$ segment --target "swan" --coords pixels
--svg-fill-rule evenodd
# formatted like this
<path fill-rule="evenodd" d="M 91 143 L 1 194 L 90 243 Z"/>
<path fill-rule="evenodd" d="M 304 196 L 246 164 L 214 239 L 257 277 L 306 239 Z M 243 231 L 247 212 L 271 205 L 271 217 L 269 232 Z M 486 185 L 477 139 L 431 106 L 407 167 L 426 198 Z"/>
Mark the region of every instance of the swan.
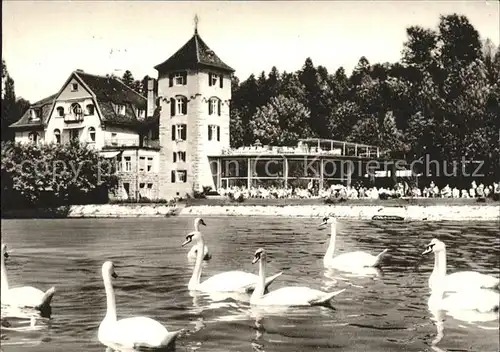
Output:
<path fill-rule="evenodd" d="M 271 292 L 264 294 L 265 277 L 267 254 L 263 248 L 260 248 L 255 252 L 252 264 L 259 262 L 259 281 L 256 288 L 252 294 L 250 300 L 250 305 L 277 306 L 310 306 L 319 305 L 326 306 L 330 304 L 330 300 L 337 295 L 346 290 L 344 289 L 334 292 L 325 292 L 302 286 L 293 286 L 283 287 Z"/>
<path fill-rule="evenodd" d="M 473 288 L 481 288 L 498 289 L 500 284 L 500 279 L 491 275 L 488 275 L 473 271 L 461 271 L 446 275 L 446 248 L 445 243 L 435 238 L 430 241 L 422 255 L 432 252 L 434 253 L 434 268 L 428 280 L 429 288 L 433 288 L 438 282 L 442 284 L 442 289 L 446 292 L 455 292 L 463 290 L 467 290 Z"/>
<path fill-rule="evenodd" d="M 5 258 L 9 256 L 7 252 L 7 248 L 6 244 L 2 244 L 1 251 L 1 298 L 2 304 L 15 307 L 24 308 L 33 308 L 47 314 L 51 314 L 51 309 L 50 305 L 55 292 L 55 287 L 52 287 L 45 292 L 33 287 L 28 286 L 9 288 L 5 264 Z"/>
<path fill-rule="evenodd" d="M 142 316 L 128 318 L 117 320 L 115 298 L 112 282 L 112 278 L 117 278 L 114 268 L 114 264 L 110 261 L 106 261 L 102 266 L 102 275 L 106 294 L 107 306 L 106 314 L 99 326 L 98 333 L 98 338 L 101 343 L 110 348 L 115 349 L 168 349 L 174 347 L 176 339 L 181 331 L 170 332 L 160 323 L 150 318 Z"/>
<path fill-rule="evenodd" d="M 322 222 L 319 227 L 321 228 L 329 223 L 331 227 L 331 236 L 328 248 L 324 256 L 323 261 L 324 267 L 329 268 L 333 268 L 343 270 L 359 270 L 359 268 L 368 267 L 375 267 L 379 266 L 382 258 L 389 249 L 384 249 L 382 252 L 375 256 L 363 251 L 357 251 L 340 254 L 334 257 L 336 237 L 336 226 L 337 222 L 335 217 L 324 217 Z"/>
<path fill-rule="evenodd" d="M 193 241 L 198 250 L 192 276 L 188 284 L 188 290 L 199 291 L 207 293 L 220 292 L 245 292 L 249 293 L 254 290 L 259 280 L 257 275 L 241 271 L 230 271 L 224 272 L 214 275 L 202 282 L 200 282 L 202 269 L 203 254 L 200 249 L 204 247 L 204 238 L 200 231 L 193 231 L 187 235 L 185 240 L 181 246 L 185 246 Z M 277 278 L 283 273 L 280 272 L 267 279 L 265 284 L 266 288 Z"/>
<path fill-rule="evenodd" d="M 207 226 L 203 219 L 201 218 L 196 218 L 194 221 L 194 231 L 198 231 L 199 233 L 199 227 L 200 225 Z M 193 246 L 188 253 L 187 256 L 189 260 L 196 260 L 196 256 L 197 250 L 196 246 Z M 206 245 L 204 247 L 204 256 L 203 260 L 207 261 L 211 259 L 212 255 L 210 254 Z"/>

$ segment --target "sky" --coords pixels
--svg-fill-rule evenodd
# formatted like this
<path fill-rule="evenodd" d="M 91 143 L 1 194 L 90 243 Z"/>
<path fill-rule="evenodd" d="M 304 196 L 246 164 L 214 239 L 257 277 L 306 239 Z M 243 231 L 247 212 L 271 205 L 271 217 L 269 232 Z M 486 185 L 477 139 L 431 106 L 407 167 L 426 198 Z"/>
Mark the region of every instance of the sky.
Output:
<path fill-rule="evenodd" d="M 460 13 L 467 16 L 472 24 L 479 32 L 482 39 L 490 38 L 496 46 L 500 43 L 499 2 L 478 0 L 464 1 L 281 1 L 182 1 L 31 1 L 3 0 L 2 23 L 2 55 L 6 62 L 9 73 L 15 82 L 16 95 L 34 102 L 57 92 L 73 70 L 82 69 L 86 72 L 101 75 L 112 73 L 119 76 L 128 68 L 138 80 L 146 75 L 158 77 L 154 66 L 164 61 L 178 50 L 194 34 L 194 16 L 199 18 L 198 29 L 200 36 L 221 59 L 236 70 L 235 74 L 243 81 L 252 73 L 257 75 L 275 66 L 281 71 L 296 71 L 302 67 L 307 57 L 311 57 L 315 65 L 324 65 L 331 73 L 342 65 L 349 74 L 361 56 L 366 56 L 370 62 L 394 62 L 400 59 L 407 27 L 413 25 L 437 29 L 440 14 Z"/>

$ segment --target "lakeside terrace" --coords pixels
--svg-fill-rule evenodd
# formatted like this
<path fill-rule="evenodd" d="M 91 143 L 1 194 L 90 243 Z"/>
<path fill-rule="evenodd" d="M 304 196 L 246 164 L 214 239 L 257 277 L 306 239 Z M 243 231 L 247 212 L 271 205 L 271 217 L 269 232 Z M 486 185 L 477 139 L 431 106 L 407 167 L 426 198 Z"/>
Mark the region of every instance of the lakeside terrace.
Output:
<path fill-rule="evenodd" d="M 214 177 L 214 182 L 217 188 L 270 186 L 281 187 L 304 187 L 312 182 L 315 187 L 322 189 L 334 184 L 342 184 L 348 186 L 357 181 L 384 184 L 396 184 L 396 176 L 409 175 L 407 170 L 396 170 L 396 160 L 391 159 L 387 151 L 375 146 L 328 139 L 318 139 L 300 139 L 297 146 L 293 147 L 283 146 L 269 146 L 263 145 L 258 141 L 252 146 L 247 146 L 234 149 L 223 150 L 221 154 L 208 156 Z"/>

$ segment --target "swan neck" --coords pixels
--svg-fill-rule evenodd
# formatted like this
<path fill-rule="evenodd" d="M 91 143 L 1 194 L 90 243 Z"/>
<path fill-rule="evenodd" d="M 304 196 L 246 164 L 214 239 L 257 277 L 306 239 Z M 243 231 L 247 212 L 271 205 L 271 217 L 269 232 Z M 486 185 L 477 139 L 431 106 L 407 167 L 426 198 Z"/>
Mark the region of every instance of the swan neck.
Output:
<path fill-rule="evenodd" d="M 196 253 L 196 259 L 194 267 L 192 276 L 188 284 L 188 288 L 192 288 L 200 284 L 202 268 L 202 264 L 204 255 L 204 241 L 202 236 L 200 236 L 200 237 L 197 244 L 196 245 L 197 252 Z"/>
<path fill-rule="evenodd" d="M 104 319 L 105 320 L 115 321 L 117 320 L 116 311 L 116 307 L 114 290 L 112 285 L 111 278 L 108 274 L 104 278 L 104 283 L 106 295 L 107 304 L 107 308 L 106 315 Z"/>
<path fill-rule="evenodd" d="M 259 299 L 264 295 L 265 287 L 265 283 L 266 271 L 265 262 L 266 258 L 262 258 L 259 262 L 259 279 L 255 288 L 254 292 L 252 293 L 251 300 L 252 301 Z"/>
<path fill-rule="evenodd" d="M 436 253 L 435 254 L 435 258 L 434 265 L 433 274 L 438 275 L 442 281 L 446 275 L 446 251 L 444 250 Z"/>
<path fill-rule="evenodd" d="M 1 256 L 1 291 L 5 292 L 8 291 L 9 288 L 8 283 L 6 270 L 5 263 L 4 253 L 2 253 Z"/>
<path fill-rule="evenodd" d="M 196 232 L 199 232 L 199 223 L 196 221 L 194 224 L 194 228 Z"/>
<path fill-rule="evenodd" d="M 333 223 L 331 225 L 331 234 L 328 248 L 326 252 L 324 257 L 324 261 L 328 261 L 329 260 L 333 257 L 335 249 L 336 235 L 336 225 L 337 224 Z"/>

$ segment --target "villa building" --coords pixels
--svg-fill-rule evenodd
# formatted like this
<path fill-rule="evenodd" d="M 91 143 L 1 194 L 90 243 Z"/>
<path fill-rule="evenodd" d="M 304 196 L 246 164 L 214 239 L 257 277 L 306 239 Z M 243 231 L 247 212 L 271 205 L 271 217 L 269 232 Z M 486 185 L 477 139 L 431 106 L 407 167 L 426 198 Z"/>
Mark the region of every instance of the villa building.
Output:
<path fill-rule="evenodd" d="M 169 199 L 199 191 L 206 187 L 214 189 L 236 185 L 252 186 L 259 182 L 278 181 L 287 188 L 290 179 L 317 180 L 322 188 L 332 182 L 351 183 L 351 178 L 342 174 L 326 173 L 332 160 L 363 160 L 359 167 L 365 168 L 368 160 L 375 158 L 384 162 L 383 169 L 390 163 L 383 152 L 374 147 L 330 140 L 303 140 L 297 148 L 285 147 L 255 146 L 231 150 L 229 130 L 230 120 L 231 78 L 234 70 L 220 59 L 201 38 L 196 28 L 194 34 L 185 45 L 164 62 L 157 65 L 158 78 L 148 80 L 145 97 L 126 86 L 119 78 L 98 76 L 77 70 L 71 74 L 58 92 L 33 104 L 18 121 L 11 125 L 15 132 L 15 141 L 25 143 L 64 143 L 75 139 L 98 151 L 104 157 L 116 162 L 119 179 L 119 198 L 139 199 L 145 197 L 152 199 Z M 311 159 L 316 158 L 301 175 L 294 171 L 294 165 Z M 259 165 L 267 160 L 278 169 L 271 175 Z M 317 170 L 311 175 L 307 173 L 311 170 Z"/>

